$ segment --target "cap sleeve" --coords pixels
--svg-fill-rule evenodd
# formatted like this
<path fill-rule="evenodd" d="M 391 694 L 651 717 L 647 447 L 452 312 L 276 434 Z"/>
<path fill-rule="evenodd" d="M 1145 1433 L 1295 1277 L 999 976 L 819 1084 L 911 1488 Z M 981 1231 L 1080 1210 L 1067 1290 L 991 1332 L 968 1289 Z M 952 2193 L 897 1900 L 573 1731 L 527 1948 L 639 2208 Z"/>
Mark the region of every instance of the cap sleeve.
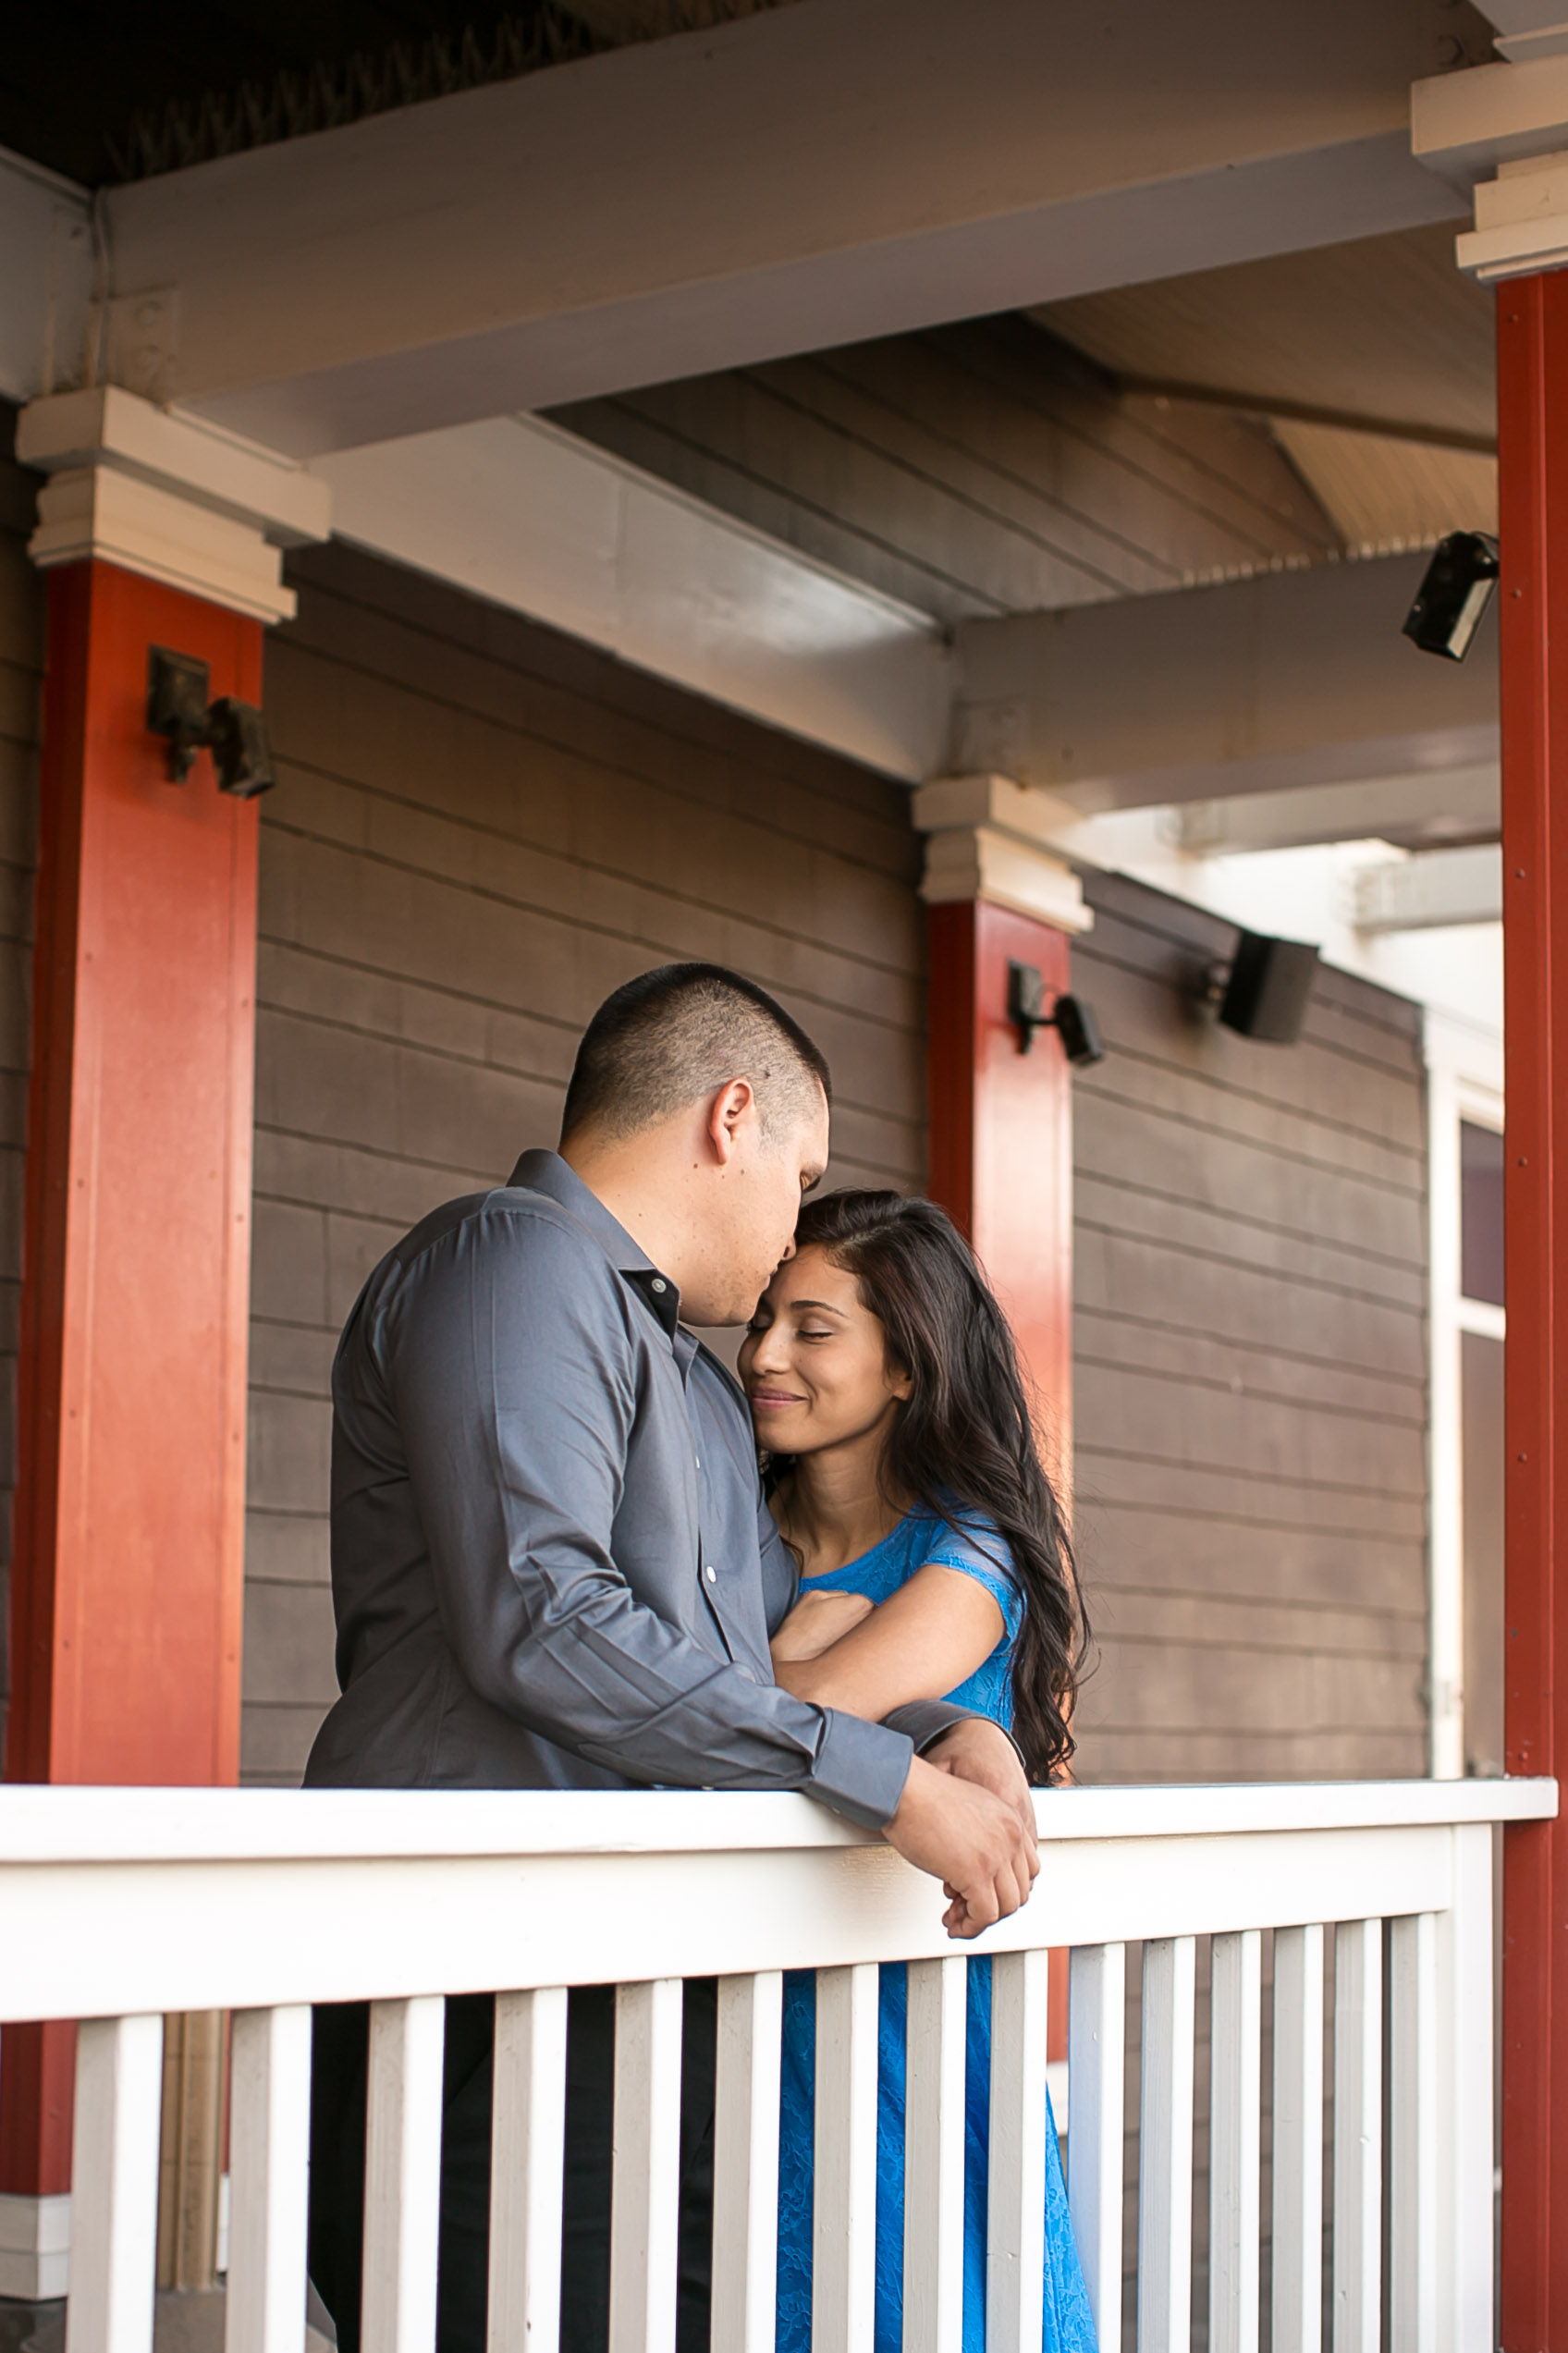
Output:
<path fill-rule="evenodd" d="M 964 1514 L 950 1525 L 942 1521 L 925 1521 L 921 1527 L 917 1564 L 943 1566 L 971 1577 L 990 1592 L 1001 1610 L 1009 1646 L 1016 1641 L 1023 1624 L 1023 1600 L 1007 1542 L 992 1523 L 975 1514 Z"/>

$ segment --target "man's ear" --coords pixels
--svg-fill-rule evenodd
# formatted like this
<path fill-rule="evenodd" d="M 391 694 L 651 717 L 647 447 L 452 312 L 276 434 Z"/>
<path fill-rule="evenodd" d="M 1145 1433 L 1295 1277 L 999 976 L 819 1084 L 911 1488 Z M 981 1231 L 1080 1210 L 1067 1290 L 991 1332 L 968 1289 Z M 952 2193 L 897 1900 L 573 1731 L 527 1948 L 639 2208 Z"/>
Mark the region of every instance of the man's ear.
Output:
<path fill-rule="evenodd" d="M 756 1114 L 754 1092 L 749 1079 L 738 1078 L 730 1082 L 716 1095 L 710 1106 L 706 1133 L 717 1160 L 720 1166 L 728 1166 L 735 1157 L 741 1127 Z"/>

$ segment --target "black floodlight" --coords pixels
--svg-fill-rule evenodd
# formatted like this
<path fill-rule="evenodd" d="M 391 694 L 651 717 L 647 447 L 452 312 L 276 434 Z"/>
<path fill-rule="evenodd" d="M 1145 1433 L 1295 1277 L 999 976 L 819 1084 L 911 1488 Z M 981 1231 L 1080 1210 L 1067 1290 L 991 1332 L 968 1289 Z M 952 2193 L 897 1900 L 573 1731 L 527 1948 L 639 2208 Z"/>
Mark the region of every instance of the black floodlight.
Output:
<path fill-rule="evenodd" d="M 183 781 L 190 772 L 197 751 L 207 740 L 208 665 L 197 658 L 153 645 L 149 651 L 147 717 L 148 729 L 169 739 L 168 773 L 171 780 Z"/>
<path fill-rule="evenodd" d="M 231 696 L 208 703 L 209 667 L 198 658 L 155 646 L 149 648 L 147 727 L 168 740 L 168 774 L 172 781 L 185 781 L 199 749 L 210 748 L 220 790 L 239 797 L 252 797 L 273 787 L 276 775 L 263 719 L 258 708 Z"/>
<path fill-rule="evenodd" d="M 1059 994 L 1048 1015 L 1044 1009 L 1044 985 L 1039 968 L 1024 962 L 1011 961 L 1009 970 L 1009 1016 L 1020 1031 L 1020 1052 L 1030 1053 L 1037 1029 L 1055 1027 L 1065 1056 L 1072 1064 L 1095 1064 L 1106 1057 L 1094 1011 L 1084 1000 L 1068 994 Z"/>
<path fill-rule="evenodd" d="M 270 745 L 260 709 L 236 698 L 225 697 L 214 700 L 208 711 L 209 742 L 220 789 L 238 797 L 251 798 L 272 788 L 276 781 Z"/>
<path fill-rule="evenodd" d="M 1402 630 L 1421 649 L 1455 662 L 1464 660 L 1495 587 L 1500 570 L 1498 542 L 1490 536 L 1477 532 L 1454 532 L 1439 543 Z"/>
<path fill-rule="evenodd" d="M 1315 945 L 1242 931 L 1231 966 L 1219 965 L 1211 971 L 1208 993 L 1220 1023 L 1243 1036 L 1269 1042 L 1293 1045 L 1301 1036 L 1319 962 L 1319 950 Z"/>

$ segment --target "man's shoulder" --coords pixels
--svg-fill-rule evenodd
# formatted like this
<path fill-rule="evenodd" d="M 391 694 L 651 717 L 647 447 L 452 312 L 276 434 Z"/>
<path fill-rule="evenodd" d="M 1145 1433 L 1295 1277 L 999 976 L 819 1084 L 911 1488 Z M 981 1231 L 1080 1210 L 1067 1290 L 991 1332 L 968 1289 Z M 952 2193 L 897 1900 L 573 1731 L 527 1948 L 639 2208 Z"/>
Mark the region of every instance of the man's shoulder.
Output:
<path fill-rule="evenodd" d="M 451 1199 L 426 1214 L 387 1254 L 382 1264 L 406 1270 L 455 1239 L 470 1242 L 491 1240 L 505 1244 L 581 1255 L 588 1261 L 609 1265 L 605 1254 L 584 1226 L 562 1205 L 543 1194 L 521 1185 L 502 1185 Z"/>

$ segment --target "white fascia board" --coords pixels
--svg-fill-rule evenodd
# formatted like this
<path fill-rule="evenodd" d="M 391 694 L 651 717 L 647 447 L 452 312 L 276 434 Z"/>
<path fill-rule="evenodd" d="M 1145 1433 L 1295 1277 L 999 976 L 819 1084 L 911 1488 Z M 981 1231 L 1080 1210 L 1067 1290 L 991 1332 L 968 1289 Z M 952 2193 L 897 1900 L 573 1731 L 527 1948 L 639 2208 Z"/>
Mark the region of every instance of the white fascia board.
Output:
<path fill-rule="evenodd" d="M 869 590 L 564 432 L 533 418 L 503 418 L 316 460 L 312 471 L 331 486 L 336 533 L 367 549 L 588 641 L 652 673 L 900 779 L 917 782 L 939 765 L 949 724 L 950 663 L 940 631 L 927 616 Z"/>
<path fill-rule="evenodd" d="M 1415 11 L 1368 8 L 1363 0 L 1206 0 L 1195 9 L 1151 0 L 807 0 L 722 27 L 664 39 L 109 191 L 103 199 L 115 303 L 172 288 L 178 298 L 165 395 L 288 454 L 308 455 L 975 315 L 1452 217 L 1456 201 L 1409 153 L 1408 85 L 1434 62 Z"/>
<path fill-rule="evenodd" d="M 1488 619 L 1464 665 L 1441 662 L 1416 650 L 1400 630 L 1427 559 L 1418 555 L 1282 571 L 1220 586 L 1178 591 L 1053 612 L 967 622 L 957 632 L 960 670 L 954 766 L 968 772 L 998 771 L 1072 804 L 1081 815 L 1488 765 L 1498 760 L 1497 634 Z"/>
<path fill-rule="evenodd" d="M 85 190 L 25 159 L 0 149 L 0 398 L 22 404 L 63 384 L 79 383 L 85 356 L 93 274 L 91 201 Z"/>

